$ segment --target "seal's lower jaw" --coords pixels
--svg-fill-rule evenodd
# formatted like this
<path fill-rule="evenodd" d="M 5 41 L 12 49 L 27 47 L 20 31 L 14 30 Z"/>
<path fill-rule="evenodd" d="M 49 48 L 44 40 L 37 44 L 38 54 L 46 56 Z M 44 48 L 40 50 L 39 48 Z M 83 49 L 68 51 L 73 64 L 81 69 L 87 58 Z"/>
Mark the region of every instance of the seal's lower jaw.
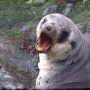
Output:
<path fill-rule="evenodd" d="M 52 41 L 51 37 L 47 34 L 48 33 L 42 32 L 35 46 L 37 51 L 41 53 L 44 53 L 50 50 L 52 42 Z"/>

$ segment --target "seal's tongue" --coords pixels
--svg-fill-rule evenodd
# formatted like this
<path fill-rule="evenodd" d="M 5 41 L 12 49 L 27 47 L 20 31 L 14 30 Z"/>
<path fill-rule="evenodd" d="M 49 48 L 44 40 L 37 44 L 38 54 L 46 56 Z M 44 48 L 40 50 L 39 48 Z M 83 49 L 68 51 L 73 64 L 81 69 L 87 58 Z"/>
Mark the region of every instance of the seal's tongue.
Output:
<path fill-rule="evenodd" d="M 49 50 L 51 46 L 51 39 L 49 35 L 47 33 L 43 32 L 42 31 L 41 35 L 36 44 L 36 47 L 37 51 L 41 52 L 45 52 Z"/>

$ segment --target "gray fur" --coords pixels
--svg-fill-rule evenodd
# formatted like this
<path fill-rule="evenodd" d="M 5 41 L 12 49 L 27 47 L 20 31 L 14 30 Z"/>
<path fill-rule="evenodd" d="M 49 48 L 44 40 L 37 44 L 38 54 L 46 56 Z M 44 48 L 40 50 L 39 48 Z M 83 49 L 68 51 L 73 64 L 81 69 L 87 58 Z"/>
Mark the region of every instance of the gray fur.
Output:
<path fill-rule="evenodd" d="M 68 43 L 70 46 L 64 47 L 67 48 L 68 48 L 63 54 L 67 56 L 63 57 L 62 52 L 61 50 L 60 53 L 61 53 L 59 56 L 59 53 L 55 54 L 50 52 L 54 52 L 55 49 L 52 46 L 51 50 L 45 53 L 40 53 L 39 55 L 40 61 L 38 65 L 38 66 L 40 70 L 39 74 L 36 81 L 36 88 L 43 89 L 50 89 L 67 88 L 90 88 L 90 41 L 89 36 L 85 36 L 77 27 L 71 20 L 64 16 L 60 14 L 56 14 L 56 13 L 54 14 L 50 14 L 44 17 L 40 22 L 37 28 L 37 35 L 39 31 L 39 30 L 43 28 L 44 26 L 41 25 L 41 24 L 46 17 L 47 21 L 48 22 L 43 23 L 43 25 L 48 24 L 51 22 L 55 22 L 56 26 L 58 26 L 57 29 L 60 28 L 62 28 L 52 35 L 55 35 L 55 37 L 51 35 L 53 33 L 49 33 L 50 32 L 43 30 L 46 32 L 48 32 L 51 36 L 54 41 L 54 39 L 56 40 L 55 43 L 57 43 L 57 40 L 56 39 L 58 38 L 59 34 L 63 28 L 64 29 L 67 30 L 70 34 L 68 38 L 63 43 L 64 45 L 66 42 L 66 46 Z M 76 44 L 75 48 L 72 49 L 71 46 L 71 43 L 73 40 Z M 58 43 L 60 45 L 61 47 L 62 43 Z M 55 46 L 56 50 L 58 50 L 58 46 L 57 49 Z M 61 57 L 62 55 L 62 59 Z"/>

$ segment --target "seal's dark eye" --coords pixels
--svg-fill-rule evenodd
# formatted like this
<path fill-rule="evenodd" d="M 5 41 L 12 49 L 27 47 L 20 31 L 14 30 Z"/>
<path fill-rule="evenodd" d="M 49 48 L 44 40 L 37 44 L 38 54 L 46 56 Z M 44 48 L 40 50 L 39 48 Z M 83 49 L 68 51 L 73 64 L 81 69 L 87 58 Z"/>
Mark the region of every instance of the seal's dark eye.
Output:
<path fill-rule="evenodd" d="M 62 32 L 59 36 L 59 40 L 57 41 L 61 42 L 65 41 L 69 34 L 67 31 L 62 31 Z"/>
<path fill-rule="evenodd" d="M 47 26 L 47 30 L 50 31 L 52 29 L 51 26 Z"/>

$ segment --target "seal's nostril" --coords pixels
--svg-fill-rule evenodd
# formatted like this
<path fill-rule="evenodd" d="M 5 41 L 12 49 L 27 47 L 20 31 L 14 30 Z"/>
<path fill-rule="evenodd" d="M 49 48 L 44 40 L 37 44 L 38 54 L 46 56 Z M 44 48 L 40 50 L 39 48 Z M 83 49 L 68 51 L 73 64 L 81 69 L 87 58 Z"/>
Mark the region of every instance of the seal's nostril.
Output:
<path fill-rule="evenodd" d="M 51 26 L 47 26 L 47 29 L 48 31 L 52 29 Z"/>

